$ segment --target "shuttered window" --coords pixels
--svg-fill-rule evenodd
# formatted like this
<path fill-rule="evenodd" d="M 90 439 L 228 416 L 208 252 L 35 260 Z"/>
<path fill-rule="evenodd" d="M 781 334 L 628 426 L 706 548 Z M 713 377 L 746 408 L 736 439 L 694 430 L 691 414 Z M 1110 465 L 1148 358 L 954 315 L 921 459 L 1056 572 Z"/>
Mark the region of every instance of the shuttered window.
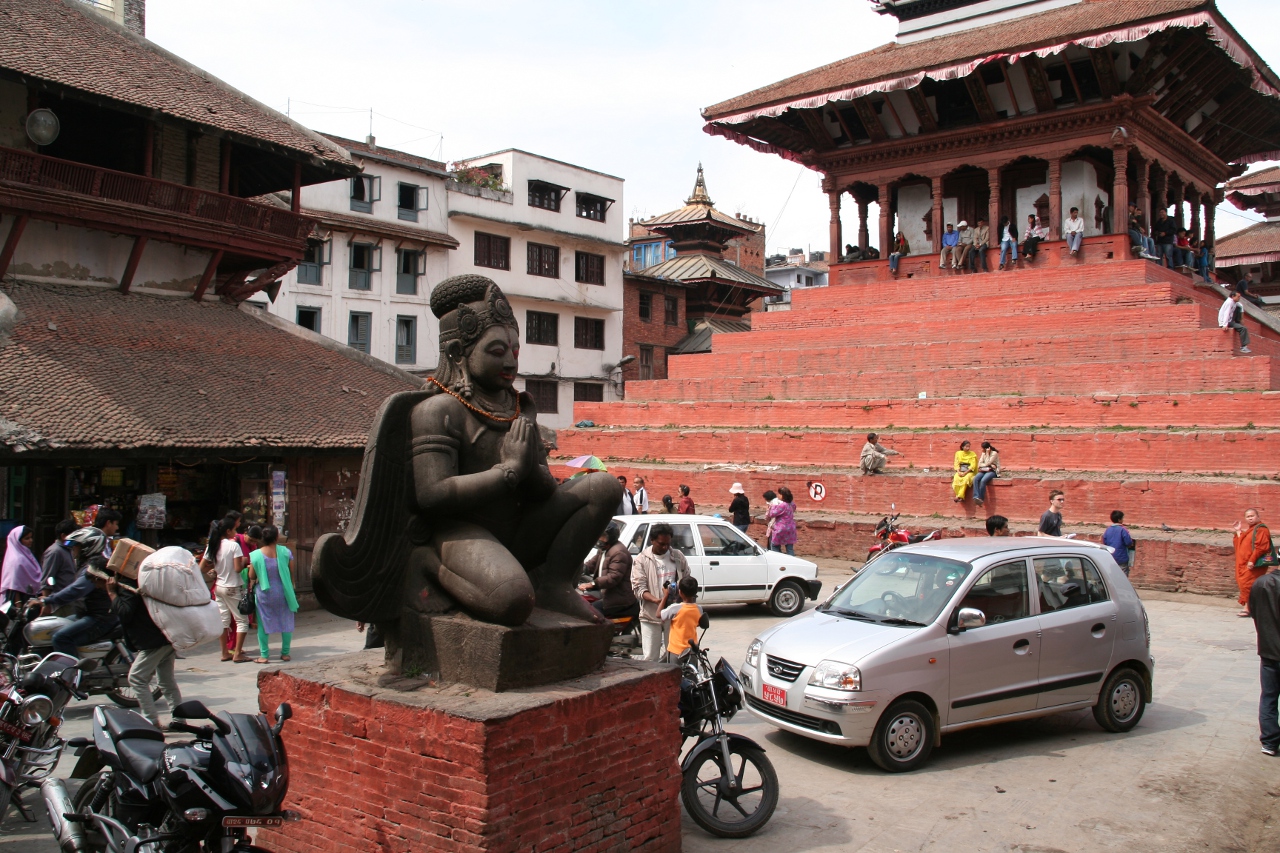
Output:
<path fill-rule="evenodd" d="M 370 353 L 371 339 L 371 314 L 367 312 L 350 312 L 349 317 L 348 345 L 353 348 L 366 354 Z"/>
<path fill-rule="evenodd" d="M 604 272 L 605 256 L 583 252 L 575 252 L 575 278 L 576 282 L 600 285 L 604 284 Z"/>
<path fill-rule="evenodd" d="M 575 317 L 575 348 L 601 350 L 605 350 L 604 333 L 604 320 L 598 319 Z"/>
<path fill-rule="evenodd" d="M 397 316 L 396 323 L 395 364 L 416 364 L 416 318 L 411 316 Z"/>
<path fill-rule="evenodd" d="M 574 382 L 574 398 L 575 402 L 603 402 L 604 398 L 604 385 L 601 383 L 583 382 Z"/>
<path fill-rule="evenodd" d="M 506 270 L 510 268 L 510 239 L 506 237 L 479 232 L 475 232 L 475 253 L 474 262 L 475 266 Z"/>
<path fill-rule="evenodd" d="M 527 247 L 527 274 L 532 275 L 555 278 L 559 278 L 559 247 L 538 244 L 530 242 Z"/>
<path fill-rule="evenodd" d="M 558 345 L 558 314 L 548 312 L 526 311 L 526 343 L 530 344 L 553 345 Z"/>
<path fill-rule="evenodd" d="M 552 380 L 531 380 L 525 380 L 525 389 L 532 397 L 539 413 L 558 413 L 559 382 Z"/>

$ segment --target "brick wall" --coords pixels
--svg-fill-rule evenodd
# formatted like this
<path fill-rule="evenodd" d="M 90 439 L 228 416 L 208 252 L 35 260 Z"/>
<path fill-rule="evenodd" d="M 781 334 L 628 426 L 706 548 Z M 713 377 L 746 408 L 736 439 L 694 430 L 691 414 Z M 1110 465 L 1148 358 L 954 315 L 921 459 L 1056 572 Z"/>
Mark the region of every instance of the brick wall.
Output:
<path fill-rule="evenodd" d="M 676 346 L 688 333 L 686 318 L 686 287 L 624 275 L 623 337 L 623 355 L 635 355 L 636 361 L 623 367 L 623 381 L 639 379 L 640 346 L 645 345 L 654 347 L 653 379 L 665 379 L 668 374 L 667 349 Z M 676 325 L 667 325 L 665 321 L 665 297 L 674 297 L 678 304 L 678 321 Z M 650 321 L 641 321 L 639 314 L 640 293 L 652 294 L 652 303 Z"/>
<path fill-rule="evenodd" d="M 303 821 L 259 835 L 259 844 L 281 853 L 404 853 L 423 851 L 536 851 L 540 853 L 680 850 L 678 670 L 611 660 L 599 676 L 509 695 L 447 688 L 398 693 L 331 676 L 349 660 L 372 672 L 382 655 L 375 650 L 305 668 L 261 673 L 259 707 L 271 714 L 281 701 L 290 701 L 294 714 L 283 730 L 290 763 L 290 791 L 285 806 L 302 812 Z"/>
<path fill-rule="evenodd" d="M 731 239 L 725 247 L 724 258 L 757 275 L 763 277 L 764 273 L 766 249 L 766 229 L 764 224 L 738 214 L 738 218 L 759 228 L 753 235 Z"/>
<path fill-rule="evenodd" d="M 130 30 L 141 36 L 145 36 L 145 0 L 121 0 L 124 4 L 124 26 Z"/>

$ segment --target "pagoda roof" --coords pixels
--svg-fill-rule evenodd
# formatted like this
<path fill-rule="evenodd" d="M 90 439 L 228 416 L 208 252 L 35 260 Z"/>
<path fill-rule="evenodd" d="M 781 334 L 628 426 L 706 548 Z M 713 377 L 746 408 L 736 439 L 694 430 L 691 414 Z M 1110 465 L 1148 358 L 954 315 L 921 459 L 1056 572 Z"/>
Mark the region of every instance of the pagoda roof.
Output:
<path fill-rule="evenodd" d="M 747 290 L 769 293 L 783 292 L 785 288 L 723 259 L 700 253 L 677 254 L 677 256 L 639 271 L 641 275 L 653 278 L 683 282 L 706 282 L 727 283 L 739 286 Z"/>
<path fill-rule="evenodd" d="M 1269 206 L 1267 196 L 1280 193 L 1280 167 L 1270 167 L 1260 171 L 1239 177 L 1228 182 L 1225 187 L 1227 200 L 1240 209 L 1252 209 Z"/>
<path fill-rule="evenodd" d="M 1221 267 L 1256 264 L 1280 261 L 1280 221 L 1266 221 L 1255 224 L 1235 233 L 1217 238 L 1214 248 L 1216 266 Z"/>
<path fill-rule="evenodd" d="M 660 229 L 701 224 L 712 224 L 740 235 L 752 234 L 760 230 L 757 226 L 717 210 L 707 191 L 702 165 L 699 163 L 694 189 L 683 207 L 638 223 L 651 230 L 661 233 Z"/>
<path fill-rule="evenodd" d="M 912 42 L 893 42 L 709 106 L 702 111 L 706 132 L 726 137 L 762 150 L 798 160 L 799 149 L 785 140 L 763 140 L 748 127 L 754 120 L 775 118 L 791 110 L 820 109 L 833 102 L 849 103 L 871 94 L 916 88 L 927 78 L 939 81 L 965 78 L 985 63 L 1001 60 L 1015 62 L 1032 55 L 1042 58 L 1055 55 L 1073 45 L 1098 49 L 1114 43 L 1138 42 L 1165 30 L 1205 28 L 1208 38 L 1247 74 L 1252 90 L 1280 103 L 1280 79 L 1222 17 L 1211 0 L 1082 0 L 1078 3 L 1011 20 Z M 1266 144 L 1266 151 L 1248 151 L 1235 162 L 1253 162 L 1280 157 L 1275 144 Z"/>

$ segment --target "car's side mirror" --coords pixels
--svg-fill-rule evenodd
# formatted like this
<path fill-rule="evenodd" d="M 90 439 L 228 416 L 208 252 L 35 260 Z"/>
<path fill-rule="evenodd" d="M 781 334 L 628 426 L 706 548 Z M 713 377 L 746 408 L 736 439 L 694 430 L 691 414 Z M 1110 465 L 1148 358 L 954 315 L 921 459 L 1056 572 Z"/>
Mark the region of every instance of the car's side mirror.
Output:
<path fill-rule="evenodd" d="M 957 627 L 961 631 L 984 626 L 986 622 L 985 614 L 980 610 L 973 608 L 961 608 L 958 613 L 957 620 Z"/>

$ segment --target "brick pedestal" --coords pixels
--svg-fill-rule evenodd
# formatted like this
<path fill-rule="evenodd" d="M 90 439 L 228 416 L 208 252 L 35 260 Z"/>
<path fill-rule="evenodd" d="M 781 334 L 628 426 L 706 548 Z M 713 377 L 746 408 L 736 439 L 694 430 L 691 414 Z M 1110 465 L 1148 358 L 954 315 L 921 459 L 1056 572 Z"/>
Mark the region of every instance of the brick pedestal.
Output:
<path fill-rule="evenodd" d="M 273 712 L 281 701 L 290 701 L 294 714 L 283 730 L 292 775 L 286 807 L 302 812 L 303 821 L 260 833 L 260 844 L 279 853 L 403 853 L 410 851 L 680 851 L 678 670 L 612 659 L 594 675 L 552 685 L 499 693 L 458 685 L 400 690 L 383 675 L 381 650 L 334 657 L 310 666 L 263 672 L 259 677 L 260 706 Z"/>

